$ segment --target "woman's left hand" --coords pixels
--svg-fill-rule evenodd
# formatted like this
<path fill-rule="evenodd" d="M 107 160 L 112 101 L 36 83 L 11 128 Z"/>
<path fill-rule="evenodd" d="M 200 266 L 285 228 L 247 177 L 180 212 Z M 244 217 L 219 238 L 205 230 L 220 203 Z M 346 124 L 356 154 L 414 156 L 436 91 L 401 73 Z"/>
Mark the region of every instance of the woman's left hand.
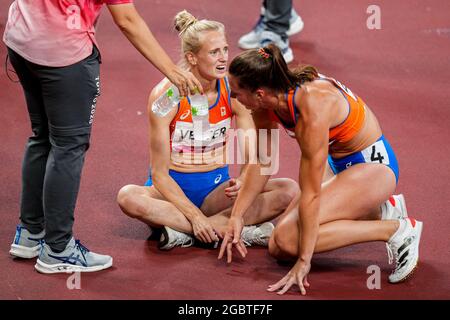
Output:
<path fill-rule="evenodd" d="M 305 287 L 308 288 L 310 286 L 307 280 L 307 276 L 310 270 L 311 266 L 310 262 L 306 262 L 302 260 L 298 260 L 294 267 L 290 270 L 288 274 L 275 284 L 269 286 L 268 291 L 273 292 L 279 290 L 277 293 L 281 295 L 289 290 L 293 284 L 297 284 L 299 287 L 302 295 L 306 295 L 306 291 Z"/>
<path fill-rule="evenodd" d="M 229 180 L 229 188 L 228 186 L 225 190 L 225 195 L 228 197 L 233 200 L 236 199 L 236 198 L 241 187 L 241 181 L 238 179 L 234 179 L 234 178 Z"/>

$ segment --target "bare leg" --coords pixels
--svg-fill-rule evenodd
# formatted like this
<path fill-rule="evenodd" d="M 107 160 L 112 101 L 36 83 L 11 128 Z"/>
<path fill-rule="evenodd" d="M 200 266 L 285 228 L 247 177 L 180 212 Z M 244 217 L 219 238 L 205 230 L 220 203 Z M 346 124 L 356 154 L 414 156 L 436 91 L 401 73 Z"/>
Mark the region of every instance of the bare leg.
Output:
<path fill-rule="evenodd" d="M 398 221 L 347 221 L 361 219 L 377 211 L 380 206 L 393 192 L 395 188 L 395 178 L 391 170 L 384 165 L 358 164 L 333 177 L 323 184 L 321 195 L 319 215 L 320 230 L 316 250 L 320 252 L 334 249 L 356 243 L 371 241 L 387 241 L 398 227 Z M 276 257 L 296 256 L 298 251 L 298 208 L 291 204 L 292 211 L 285 213 L 276 228 L 269 244 L 269 252 Z"/>
<path fill-rule="evenodd" d="M 375 221 L 363 221 L 339 220 L 320 225 L 318 240 L 316 244 L 315 253 L 325 252 L 340 248 L 354 244 L 375 241 L 382 241 L 387 242 L 399 227 L 399 222 L 395 220 Z M 298 234 L 292 238 L 280 237 L 280 234 L 285 230 L 280 228 L 276 229 L 269 242 L 269 253 L 275 258 L 283 260 L 296 258 L 298 255 Z M 290 225 L 290 228 L 297 228 L 297 225 Z"/>
<path fill-rule="evenodd" d="M 117 202 L 124 213 L 132 218 L 137 219 L 153 227 L 158 227 L 167 226 L 175 230 L 186 233 L 192 234 L 193 232 L 191 224 L 181 211 L 180 211 L 171 203 L 165 200 L 164 198 L 154 186 L 148 187 L 133 185 L 127 185 L 120 190 L 117 197 Z"/>
<path fill-rule="evenodd" d="M 154 186 L 148 187 L 133 185 L 127 185 L 120 190 L 117 197 L 117 201 L 122 210 L 126 215 L 139 220 L 151 226 L 158 227 L 167 226 L 175 230 L 189 234 L 193 233 L 191 224 L 181 211 L 165 199 Z M 251 208 L 247 212 L 245 220 L 246 224 L 255 224 L 273 219 L 276 216 L 283 212 L 298 190 L 297 184 L 293 180 L 287 179 L 273 179 L 268 182 L 262 194 L 258 196 Z M 231 210 L 234 201 L 230 199 L 226 196 L 224 190 L 229 186 L 227 181 L 218 187 L 206 197 L 201 210 L 210 220 L 213 226 L 217 230 L 222 230 L 226 227 Z"/>
<path fill-rule="evenodd" d="M 245 214 L 244 219 L 245 225 L 252 225 L 272 220 L 286 210 L 289 204 L 299 191 L 297 183 L 290 179 L 281 179 L 272 179 L 268 181 L 263 191 L 255 200 L 252 205 Z M 228 187 L 228 181 L 214 190 L 205 200 L 201 209 L 209 218 L 216 230 L 222 230 L 226 227 L 234 201 L 230 200 L 225 194 L 224 190 Z"/>

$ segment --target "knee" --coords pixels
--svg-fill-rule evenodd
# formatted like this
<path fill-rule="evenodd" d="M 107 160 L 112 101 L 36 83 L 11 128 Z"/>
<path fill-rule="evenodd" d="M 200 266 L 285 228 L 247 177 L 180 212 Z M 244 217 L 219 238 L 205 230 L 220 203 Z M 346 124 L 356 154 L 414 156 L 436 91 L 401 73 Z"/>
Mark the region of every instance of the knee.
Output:
<path fill-rule="evenodd" d="M 283 180 L 279 182 L 281 187 L 277 188 L 278 193 L 277 198 L 279 201 L 280 206 L 282 210 L 286 209 L 289 205 L 300 192 L 299 186 L 298 186 L 297 182 L 291 179 L 283 179 Z"/>
<path fill-rule="evenodd" d="M 287 232 L 284 230 L 283 225 L 280 225 L 275 228 L 269 241 L 269 254 L 273 257 L 279 260 L 287 260 L 292 258 L 297 255 L 296 249 L 297 251 L 297 246 L 292 240 L 287 237 Z"/>
<path fill-rule="evenodd" d="M 90 128 L 75 129 L 67 130 L 51 128 L 49 131 L 49 140 L 52 146 L 57 147 L 55 148 L 61 152 L 66 153 L 76 154 L 80 152 L 85 152 L 89 149 L 90 143 L 90 132 L 86 130 Z"/>
<path fill-rule="evenodd" d="M 119 206 L 124 213 L 129 216 L 133 218 L 138 218 L 139 214 L 138 215 L 137 210 L 132 210 L 135 206 L 135 198 L 137 195 L 137 191 L 138 193 L 137 187 L 134 185 L 126 185 L 120 189 L 117 195 L 116 200 Z"/>
<path fill-rule="evenodd" d="M 268 250 L 270 255 L 275 258 L 278 258 L 280 251 L 275 240 L 275 232 L 273 232 L 269 240 Z"/>
<path fill-rule="evenodd" d="M 289 196 L 290 202 L 296 197 L 299 195 L 300 191 L 299 185 L 298 184 L 295 180 L 289 179 L 286 178 L 284 182 L 285 186 L 284 187 L 284 192 Z"/>

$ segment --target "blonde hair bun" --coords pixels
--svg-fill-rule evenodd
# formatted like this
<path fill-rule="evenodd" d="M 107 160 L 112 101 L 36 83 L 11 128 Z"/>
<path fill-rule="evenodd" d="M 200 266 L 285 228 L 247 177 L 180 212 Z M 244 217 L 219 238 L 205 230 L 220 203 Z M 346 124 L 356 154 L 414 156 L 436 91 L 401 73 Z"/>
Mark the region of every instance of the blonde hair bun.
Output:
<path fill-rule="evenodd" d="M 192 14 L 185 10 L 178 12 L 174 19 L 174 26 L 177 31 L 181 34 L 185 32 L 190 26 L 197 22 L 197 20 Z"/>

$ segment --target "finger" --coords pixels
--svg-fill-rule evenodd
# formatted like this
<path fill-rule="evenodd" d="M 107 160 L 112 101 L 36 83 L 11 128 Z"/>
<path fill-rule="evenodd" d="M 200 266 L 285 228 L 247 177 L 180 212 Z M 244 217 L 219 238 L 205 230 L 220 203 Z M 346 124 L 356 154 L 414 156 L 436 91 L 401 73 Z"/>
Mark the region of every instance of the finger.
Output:
<path fill-rule="evenodd" d="M 236 186 L 229 186 L 231 187 L 227 187 L 225 190 L 226 193 L 229 192 L 227 193 L 231 192 L 235 192 L 239 190 L 240 189 Z"/>
<path fill-rule="evenodd" d="M 237 193 L 235 192 L 231 193 L 227 193 L 225 194 L 227 197 L 232 199 L 237 197 Z"/>
<path fill-rule="evenodd" d="M 289 278 L 289 274 L 285 276 L 280 280 L 276 283 L 272 285 L 269 285 L 268 291 L 272 292 L 277 290 L 284 286 Z"/>
<path fill-rule="evenodd" d="M 210 232 L 209 234 L 212 240 L 212 242 L 216 242 L 219 241 L 219 238 L 217 234 L 214 230 L 215 229 L 212 229 L 208 232 Z"/>
<path fill-rule="evenodd" d="M 246 257 L 247 251 L 244 244 L 243 244 L 241 240 L 236 246 L 236 247 L 238 251 L 244 259 Z"/>
<path fill-rule="evenodd" d="M 239 242 L 242 229 L 243 228 L 234 228 L 233 233 L 233 244 L 237 244 Z"/>
<path fill-rule="evenodd" d="M 310 285 L 307 279 L 307 276 L 305 276 L 304 281 L 305 282 L 303 282 L 305 287 L 308 288 L 310 287 Z"/>
<path fill-rule="evenodd" d="M 217 234 L 219 239 L 218 238 L 218 242 L 219 240 L 224 238 L 225 233 L 223 231 L 214 229 L 215 233 Z"/>
<path fill-rule="evenodd" d="M 203 235 L 202 232 L 198 232 L 198 235 L 197 233 L 196 238 L 200 240 L 201 242 L 206 243 L 206 239 Z"/>
<path fill-rule="evenodd" d="M 227 247 L 228 241 L 229 243 L 229 238 L 228 234 L 225 234 L 225 235 L 222 242 L 219 253 L 218 258 L 218 259 L 222 259 L 223 256 L 225 252 L 225 250 Z"/>
<path fill-rule="evenodd" d="M 229 191 L 237 190 L 238 189 L 236 185 L 231 185 L 233 186 L 229 186 L 226 188 L 225 189 L 226 192 Z"/>
<path fill-rule="evenodd" d="M 297 276 L 297 281 L 301 294 L 304 295 L 306 294 L 306 292 L 303 282 L 304 280 L 305 279 L 300 276 Z"/>
<path fill-rule="evenodd" d="M 186 84 L 185 79 L 179 79 L 178 83 L 176 85 L 179 91 L 180 97 L 180 98 L 186 96 L 187 96 L 188 92 L 186 90 L 187 85 Z"/>
<path fill-rule="evenodd" d="M 291 278 L 281 290 L 277 292 L 277 294 L 282 295 L 289 290 L 294 283 L 295 281 Z"/>
<path fill-rule="evenodd" d="M 242 240 L 240 240 L 238 244 L 240 245 L 245 253 L 246 255 L 248 252 L 247 248 Z"/>
<path fill-rule="evenodd" d="M 232 243 L 230 242 L 228 243 L 227 244 L 227 263 L 231 263 L 232 261 Z"/>
<path fill-rule="evenodd" d="M 196 91 L 200 91 L 198 92 L 202 94 L 204 93 L 204 90 L 201 84 L 198 80 L 199 79 L 195 78 L 192 74 L 192 76 L 190 80 L 194 83 L 192 84 L 193 88 L 192 89 Z"/>
<path fill-rule="evenodd" d="M 211 237 L 210 236 L 210 231 L 206 229 L 202 231 L 203 235 L 206 240 L 207 243 L 211 243 L 212 241 Z"/>
<path fill-rule="evenodd" d="M 187 89 L 188 89 L 190 94 L 193 95 L 199 93 L 199 90 L 192 79 L 187 79 Z"/>
<path fill-rule="evenodd" d="M 217 234 L 212 226 L 207 229 L 208 234 L 211 239 L 211 242 L 215 242 L 219 241 L 218 235 Z"/>

